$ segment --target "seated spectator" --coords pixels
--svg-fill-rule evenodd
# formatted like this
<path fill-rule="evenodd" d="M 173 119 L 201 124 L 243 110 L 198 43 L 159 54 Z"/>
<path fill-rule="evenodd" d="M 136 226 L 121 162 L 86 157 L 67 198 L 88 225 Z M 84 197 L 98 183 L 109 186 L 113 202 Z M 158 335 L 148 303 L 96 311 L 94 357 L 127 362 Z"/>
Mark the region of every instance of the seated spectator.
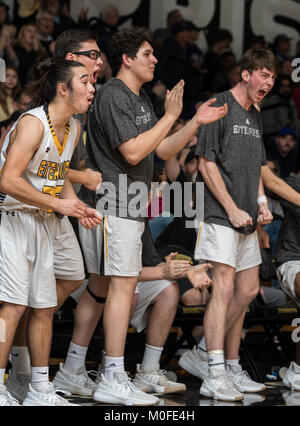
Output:
<path fill-rule="evenodd" d="M 10 9 L 8 5 L 7 5 L 2 1 L 0 1 L 0 26 L 5 25 L 9 25 L 10 23 L 9 15 L 8 13 L 9 9 Z"/>
<path fill-rule="evenodd" d="M 289 37 L 285 34 L 278 34 L 274 39 L 273 45 L 274 53 L 278 60 L 281 61 L 285 59 L 289 59 L 291 55 L 291 42 L 292 38 Z"/>
<path fill-rule="evenodd" d="M 164 43 L 166 39 L 172 36 L 172 27 L 178 23 L 184 20 L 184 19 L 179 9 L 173 9 L 167 14 L 166 21 L 166 28 L 162 28 L 158 29 L 154 32 L 154 34 L 157 30 L 162 38 L 162 44 Z"/>
<path fill-rule="evenodd" d="M 212 81 L 215 74 L 219 72 L 220 68 L 220 63 L 219 63 L 221 55 L 226 51 L 231 49 L 231 45 L 233 38 L 231 32 L 225 29 L 219 29 L 210 36 L 208 40 L 209 45 L 209 49 L 204 58 L 203 68 L 207 70 L 207 73 L 203 85 L 208 91 L 211 87 Z"/>
<path fill-rule="evenodd" d="M 298 139 L 298 125 L 296 108 L 292 98 L 293 86 L 293 82 L 291 78 L 287 76 L 278 76 L 275 83 L 274 88 L 270 95 L 266 97 L 261 106 L 261 115 L 263 127 L 263 135 L 265 144 L 267 148 L 270 144 L 275 142 L 275 138 L 283 127 L 291 127 L 296 133 Z"/>
<path fill-rule="evenodd" d="M 54 39 L 55 19 L 55 15 L 51 12 L 47 10 L 44 9 L 39 11 L 36 17 L 36 26 L 38 34 L 38 38 L 40 42 L 44 48 L 47 52 L 48 56 L 50 56 L 50 49 L 49 51 L 50 46 Z"/>
<path fill-rule="evenodd" d="M 42 0 L 19 0 L 18 3 L 19 5 L 17 15 L 17 21 L 16 23 L 19 30 L 25 24 L 33 22 L 39 9 L 42 7 Z"/>
<path fill-rule="evenodd" d="M 43 0 L 43 9 L 44 9 L 52 13 L 54 17 L 54 26 L 53 37 L 56 38 L 64 31 L 70 28 L 74 28 L 76 26 L 76 22 L 71 18 L 69 10 L 68 5 L 66 1 L 59 2 L 59 0 Z"/>
<path fill-rule="evenodd" d="M 30 96 L 28 96 L 24 90 L 21 90 L 17 96 L 16 98 L 16 102 L 17 110 L 22 112 L 22 113 L 28 110 L 30 105 L 31 100 Z"/>
<path fill-rule="evenodd" d="M 120 15 L 117 6 L 113 5 L 107 5 L 101 12 L 99 18 L 91 18 L 89 22 L 89 26 L 92 31 L 99 35 L 99 45 L 104 53 L 109 54 L 109 45 L 111 38 L 118 30 L 118 24 L 120 19 Z"/>
<path fill-rule="evenodd" d="M 203 70 L 202 69 L 203 62 L 204 58 L 204 55 L 202 51 L 198 45 L 197 46 L 197 41 L 199 37 L 199 33 L 201 29 L 194 24 L 193 22 L 189 21 L 187 21 L 190 31 L 189 30 L 190 39 L 187 46 L 188 52 L 188 61 L 190 62 L 191 66 L 196 68 L 199 71 Z"/>
<path fill-rule="evenodd" d="M 287 177 L 297 172 L 296 140 L 296 131 L 289 127 L 285 127 L 280 130 L 277 136 L 274 143 L 270 144 L 267 150 L 267 156 L 270 161 L 274 161 L 278 164 L 281 178 Z"/>
<path fill-rule="evenodd" d="M 32 68 L 35 63 L 41 59 L 46 56 L 46 51 L 39 41 L 38 36 L 37 27 L 33 24 L 25 24 L 20 30 L 18 35 L 17 42 L 15 46 L 15 51 L 18 57 L 20 65 L 19 66 L 19 73 L 21 84 L 23 88 L 27 81 L 27 74 Z"/>
<path fill-rule="evenodd" d="M 278 64 L 280 65 L 279 74 L 282 75 L 288 76 L 290 79 L 292 75 L 292 73 L 294 69 L 292 65 L 292 60 L 289 58 L 285 59 L 284 59 Z"/>
<path fill-rule="evenodd" d="M 18 72 L 14 69 L 8 67 L 6 70 L 6 83 L 0 83 L 0 122 L 4 121 L 10 118 L 17 109 L 16 101 L 16 97 L 20 89 L 20 84 L 18 76 Z"/>
<path fill-rule="evenodd" d="M 268 44 L 266 41 L 264 36 L 262 35 L 256 35 L 252 37 L 250 41 L 249 48 L 258 49 L 268 48 Z"/>

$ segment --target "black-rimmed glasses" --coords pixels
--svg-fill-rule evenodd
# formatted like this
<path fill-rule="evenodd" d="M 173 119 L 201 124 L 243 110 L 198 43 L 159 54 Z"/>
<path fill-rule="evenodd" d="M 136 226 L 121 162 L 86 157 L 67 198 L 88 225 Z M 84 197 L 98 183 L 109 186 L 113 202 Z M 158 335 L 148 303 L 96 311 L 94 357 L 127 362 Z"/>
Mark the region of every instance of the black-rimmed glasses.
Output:
<path fill-rule="evenodd" d="M 89 57 L 94 60 L 98 59 L 100 57 L 101 53 L 101 51 L 95 50 L 89 50 L 87 51 L 83 51 L 73 52 L 73 54 L 80 55 L 84 55 Z"/>

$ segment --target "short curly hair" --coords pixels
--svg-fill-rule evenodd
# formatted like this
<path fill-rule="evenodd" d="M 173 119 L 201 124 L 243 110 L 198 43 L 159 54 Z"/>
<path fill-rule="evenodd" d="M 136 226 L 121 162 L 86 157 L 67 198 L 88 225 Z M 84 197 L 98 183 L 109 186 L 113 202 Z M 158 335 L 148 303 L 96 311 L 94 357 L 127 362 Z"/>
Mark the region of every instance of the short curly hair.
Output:
<path fill-rule="evenodd" d="M 152 45 L 152 32 L 148 28 L 138 27 L 134 27 L 132 28 L 124 29 L 114 34 L 111 40 L 109 47 L 109 57 L 112 68 L 114 73 L 118 73 L 121 67 L 122 63 L 122 55 L 125 54 L 131 58 L 135 58 L 141 46 L 145 41 Z"/>

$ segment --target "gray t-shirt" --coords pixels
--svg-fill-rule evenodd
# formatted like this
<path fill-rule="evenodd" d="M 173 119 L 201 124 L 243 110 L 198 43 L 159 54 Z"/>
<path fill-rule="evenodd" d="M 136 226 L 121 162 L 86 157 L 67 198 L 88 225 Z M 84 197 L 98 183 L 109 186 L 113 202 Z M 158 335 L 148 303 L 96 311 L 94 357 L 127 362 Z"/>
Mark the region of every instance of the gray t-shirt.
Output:
<path fill-rule="evenodd" d="M 228 114 L 220 120 L 211 124 L 200 127 L 198 133 L 198 141 L 195 153 L 200 157 L 203 157 L 217 165 L 227 190 L 237 207 L 247 212 L 253 218 L 253 225 L 235 229 L 241 234 L 251 234 L 256 230 L 257 216 L 257 200 L 259 181 L 261 173 L 261 166 L 266 164 L 265 150 L 262 139 L 262 126 L 259 113 L 253 105 L 249 112 L 239 104 L 231 92 L 227 91 L 217 95 L 216 107 L 228 103 Z M 233 228 L 224 209 L 205 185 L 204 202 L 204 222 L 217 224 Z M 197 181 L 203 182 L 203 178 L 199 172 Z"/>
<path fill-rule="evenodd" d="M 88 155 L 87 166 L 102 173 L 103 182 L 99 198 L 105 196 L 106 206 L 116 206 L 115 216 L 141 221 L 145 220 L 143 216 L 136 217 L 132 216 L 127 207 L 133 199 L 140 194 L 138 190 L 128 194 L 128 187 L 135 182 L 142 182 L 150 191 L 153 172 L 154 153 L 150 154 L 135 166 L 129 165 L 117 149 L 121 144 L 151 129 L 158 122 L 153 107 L 145 91 L 141 89 L 139 97 L 135 94 L 119 79 L 113 78 L 98 90 L 95 101 L 89 112 L 87 128 L 87 147 Z M 110 189 L 107 193 L 107 182 L 115 185 L 116 193 Z M 82 198 L 88 203 L 88 195 L 85 190 Z M 121 185 L 119 179 L 121 174 L 123 176 Z M 95 201 L 95 197 L 90 197 L 91 201 Z M 147 205 L 147 199 L 142 201 Z M 110 214 L 115 214 L 110 210 Z"/>

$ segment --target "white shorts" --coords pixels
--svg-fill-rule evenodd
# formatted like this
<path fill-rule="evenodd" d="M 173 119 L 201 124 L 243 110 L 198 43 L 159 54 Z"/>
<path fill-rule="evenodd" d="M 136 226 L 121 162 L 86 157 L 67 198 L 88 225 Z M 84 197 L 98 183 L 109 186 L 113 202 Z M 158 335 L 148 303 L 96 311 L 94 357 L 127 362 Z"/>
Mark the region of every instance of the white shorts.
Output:
<path fill-rule="evenodd" d="M 194 258 L 197 260 L 210 261 L 216 262 L 228 265 L 236 269 L 237 272 L 257 266 L 262 262 L 257 232 L 247 235 L 242 234 L 230 228 L 216 224 L 206 223 L 201 223 L 199 229 L 197 238 Z"/>
<path fill-rule="evenodd" d="M 111 216 L 104 216 L 102 225 L 92 230 L 85 230 L 79 223 L 79 234 L 88 272 L 108 276 L 119 276 L 130 277 L 139 276 L 142 266 L 142 242 L 141 238 L 144 231 L 144 222 L 140 222 Z M 103 268 L 100 267 L 103 263 Z"/>
<path fill-rule="evenodd" d="M 300 305 L 300 301 L 295 292 L 295 282 L 296 276 L 300 271 L 300 260 L 295 260 L 297 261 L 290 261 L 286 262 L 279 267 L 278 270 L 280 274 L 280 282 L 282 290 L 287 294 L 299 305 Z"/>
<path fill-rule="evenodd" d="M 151 309 L 150 305 L 155 298 L 166 288 L 172 284 L 172 282 L 165 280 L 155 280 L 157 281 L 139 282 L 137 285 L 136 292 L 138 295 L 138 301 L 134 312 L 130 320 L 130 323 L 134 329 L 138 332 L 140 332 L 146 328 Z"/>
<path fill-rule="evenodd" d="M 1 216 L 0 235 L 0 301 L 38 308 L 48 308 L 57 306 L 56 279 L 71 281 L 79 281 L 85 277 L 81 251 L 73 229 L 67 217 L 60 220 L 53 213 L 47 219 L 20 211 L 15 211 L 8 214 L 4 211 Z"/>

